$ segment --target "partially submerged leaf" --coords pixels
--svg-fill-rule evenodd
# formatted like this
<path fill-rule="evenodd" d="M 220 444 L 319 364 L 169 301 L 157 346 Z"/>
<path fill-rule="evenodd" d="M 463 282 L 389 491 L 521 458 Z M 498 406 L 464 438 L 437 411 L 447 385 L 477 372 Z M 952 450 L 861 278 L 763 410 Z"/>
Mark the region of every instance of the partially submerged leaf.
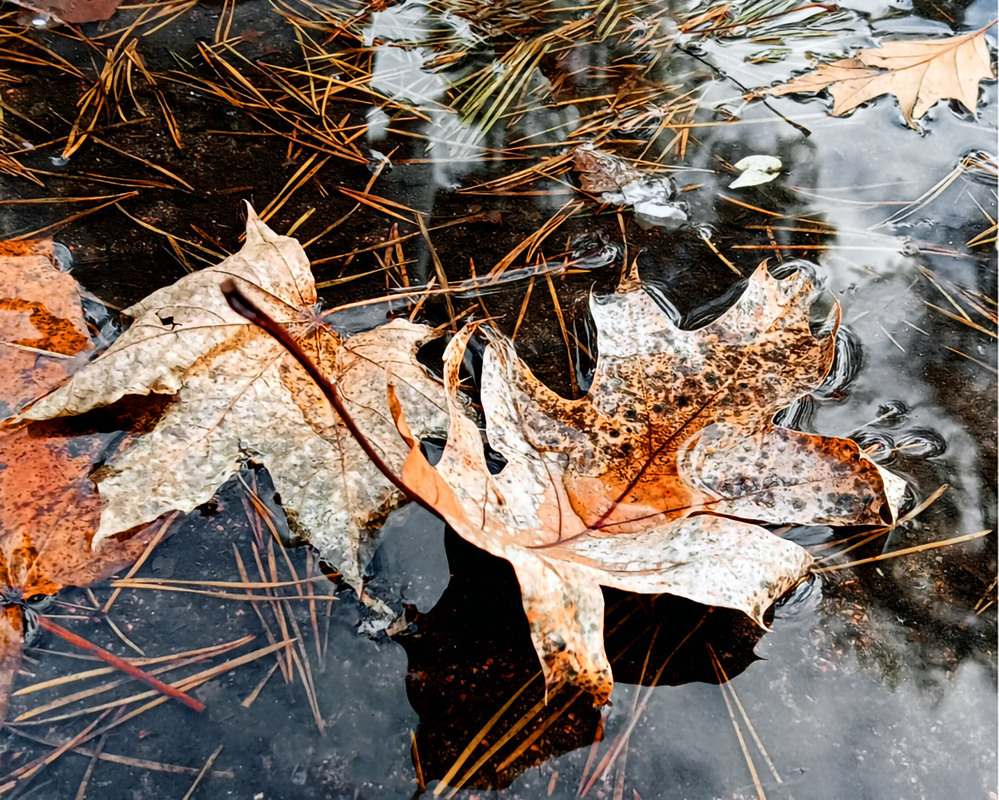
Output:
<path fill-rule="evenodd" d="M 95 550 L 90 547 L 100 514 L 99 501 L 89 476 L 105 443 L 97 436 L 62 436 L 34 424 L 0 432 L 0 602 L 4 616 L 0 623 L 0 720 L 6 708 L 8 692 L 19 662 L 25 625 L 23 609 L 31 598 L 52 595 L 66 585 L 88 585 L 135 561 L 148 545 L 152 532 L 144 531 L 120 537 Z M 0 339 L 4 344 L 3 402 L 15 409 L 62 382 L 78 362 L 77 355 L 92 350 L 75 279 L 53 267 L 51 241 L 26 243 L 0 243 L 0 282 L 4 293 L 0 305 Z"/>
<path fill-rule="evenodd" d="M 12 588 L 24 598 L 54 594 L 65 585 L 85 586 L 112 574 L 141 555 L 153 534 L 148 530 L 121 536 L 103 543 L 95 549 L 91 545 L 100 515 L 100 504 L 90 474 L 105 444 L 96 436 L 64 437 L 50 435 L 38 426 L 30 425 L 0 435 L 0 579 L 0 584 Z"/>
<path fill-rule="evenodd" d="M 646 175 L 618 156 L 597 148 L 590 144 L 577 147 L 573 152 L 573 161 L 583 192 L 599 193 L 601 202 L 631 206 L 637 220 L 643 227 L 658 226 L 673 229 L 685 223 L 688 219 L 685 204 L 676 201 L 677 190 L 669 175 Z"/>
<path fill-rule="evenodd" d="M 52 240 L 36 240 L 23 242 L 0 242 L 0 416 L 7 417 L 18 411 L 26 403 L 49 391 L 64 380 L 72 364 L 92 350 L 92 345 L 84 318 L 76 281 L 67 273 L 61 272 L 55 264 Z"/>
<path fill-rule="evenodd" d="M 507 460 L 499 474 L 489 473 L 477 426 L 463 412 L 458 386 L 463 350 L 474 329 L 466 328 L 448 345 L 445 380 L 452 426 L 441 459 L 434 467 L 424 458 L 399 406 L 394 411 L 400 430 L 412 448 L 402 473 L 403 481 L 466 539 L 514 564 L 534 642 L 550 686 L 567 680 L 589 690 L 600 703 L 608 698 L 613 683 L 603 644 L 603 585 L 630 591 L 677 594 L 703 603 L 741 610 L 761 624 L 765 609 L 804 576 L 813 560 L 805 550 L 753 523 L 882 524 L 893 520 L 904 483 L 863 456 L 855 443 L 782 429 L 771 421 L 776 411 L 818 386 L 831 368 L 836 334 L 812 335 L 808 312 L 817 290 L 802 272 L 779 282 L 760 266 L 736 305 L 714 322 L 696 331 L 679 330 L 630 274 L 615 294 L 592 301 L 600 354 L 592 386 L 584 398 L 566 401 L 543 386 L 517 357 L 509 341 L 491 334 L 483 358 L 481 393 L 489 445 Z"/>
<path fill-rule="evenodd" d="M 56 594 L 64 586 L 88 586 L 137 561 L 158 531 L 153 527 L 127 533 L 93 547 L 93 540 L 100 516 L 100 503 L 90 475 L 106 444 L 97 436 L 59 436 L 40 429 L 44 426 L 29 425 L 0 435 L 0 596 L 7 619 L 4 625 L 7 638 L 0 637 L 0 721 L 5 711 L 10 681 L 3 671 L 9 665 L 15 672 L 22 645 L 21 636 L 26 626 L 21 617 L 37 598 Z M 18 636 L 5 629 L 21 619 Z"/>
<path fill-rule="evenodd" d="M 995 78 L 985 34 L 990 26 L 965 35 L 940 39 L 903 40 L 884 42 L 880 48 L 859 50 L 853 57 L 834 61 L 784 84 L 761 90 L 761 94 L 778 95 L 818 92 L 828 88 L 834 100 L 833 116 L 843 115 L 867 101 L 888 93 L 896 95 L 903 115 L 910 127 L 940 100 L 956 99 L 974 115 L 977 109 L 979 81 Z"/>
<path fill-rule="evenodd" d="M 598 194 L 606 192 L 617 192 L 630 183 L 642 179 L 643 174 L 624 160 L 610 153 L 588 144 L 579 146 L 573 150 L 573 166 L 579 178 L 581 188 L 587 192 Z"/>
<path fill-rule="evenodd" d="M 308 376 L 279 344 L 228 307 L 218 286 L 229 277 L 288 329 L 328 377 L 335 382 L 366 436 L 391 464 L 400 465 L 408 452 L 399 439 L 385 405 L 387 379 L 397 385 L 420 433 L 446 426 L 441 389 L 415 360 L 418 348 L 435 334 L 427 327 L 398 320 L 344 341 L 318 314 L 316 289 L 307 257 L 295 239 L 276 235 L 250 211 L 244 248 L 217 266 L 186 276 L 126 310 L 135 321 L 113 346 L 59 389 L 29 408 L 22 416 L 31 420 L 78 414 L 110 404 L 128 394 L 164 393 L 176 397 L 152 431 L 128 443 L 108 463 L 98 480 L 102 509 L 98 541 L 154 520 L 170 511 L 190 511 L 207 502 L 247 459 L 267 467 L 293 529 L 312 542 L 359 592 L 362 566 L 370 555 L 373 529 L 400 500 L 399 494 L 367 459 Z"/>

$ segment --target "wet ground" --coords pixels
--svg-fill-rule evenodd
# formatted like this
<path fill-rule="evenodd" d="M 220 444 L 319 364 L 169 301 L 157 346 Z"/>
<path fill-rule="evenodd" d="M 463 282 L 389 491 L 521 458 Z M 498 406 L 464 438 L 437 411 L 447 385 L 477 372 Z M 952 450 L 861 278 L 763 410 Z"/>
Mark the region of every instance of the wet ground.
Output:
<path fill-rule="evenodd" d="M 424 303 L 420 315 L 437 324 L 469 308 L 493 316 L 543 378 L 567 395 L 585 388 L 598 349 L 584 311 L 588 294 L 612 286 L 625 262 L 637 257 L 644 278 L 688 325 L 716 312 L 760 260 L 808 259 L 843 306 L 844 331 L 835 373 L 819 393 L 786 412 L 786 424 L 824 434 L 855 436 L 911 482 L 913 506 L 947 483 L 948 489 L 914 520 L 826 565 L 835 565 L 993 528 L 996 523 L 995 246 L 986 233 L 996 216 L 996 84 L 983 82 L 977 119 L 953 103 L 940 103 L 911 131 L 890 96 L 836 119 L 825 97 L 746 103 L 742 88 L 768 85 L 808 66 L 807 54 L 840 55 L 887 37 L 952 35 L 989 24 L 993 5 L 853 2 L 829 11 L 769 3 L 737 7 L 738 26 L 706 36 L 677 32 L 677 23 L 706 9 L 641 3 L 594 6 L 456 3 L 355 6 L 249 2 L 128 7 L 104 27 L 36 29 L 15 9 L 0 20 L 0 73 L 6 160 L 0 163 L 0 238 L 43 232 L 68 248 L 77 280 L 109 308 L 120 308 L 239 247 L 245 199 L 304 242 L 329 308 L 441 277 L 453 283 L 484 274 L 552 218 L 555 231 L 511 260 L 512 269 L 572 263 L 564 274 L 528 276 L 486 293 Z M 110 587 L 64 591 L 68 624 L 117 654 L 135 655 L 112 626 L 149 657 L 184 652 L 254 636 L 254 641 L 167 674 L 171 678 L 227 663 L 192 691 L 208 705 L 201 715 L 167 702 L 126 720 L 116 700 L 141 691 L 131 683 L 27 716 L 41 706 L 115 677 L 88 679 L 14 697 L 0 747 L 0 770 L 7 774 L 95 724 L 98 735 L 5 790 L 19 798 L 407 798 L 424 791 L 456 796 L 663 798 L 983 798 L 996 796 L 996 562 L 993 536 L 823 573 L 776 606 L 766 635 L 738 615 L 678 600 L 608 593 L 607 644 L 617 680 L 611 706 L 600 713 L 573 695 L 544 696 L 509 566 L 472 548 L 418 508 L 393 513 L 371 566 L 368 590 L 405 614 L 404 622 L 382 631 L 351 592 L 328 581 L 306 547 L 281 550 L 247 499 L 246 485 L 268 499 L 267 476 L 249 466 L 210 507 L 185 519 L 102 616 Z M 687 219 L 660 227 L 580 196 L 559 156 L 571 143 L 593 139 L 623 155 L 669 168 Z M 531 58 L 509 106 L 496 87 L 478 112 L 460 94 L 464 79 L 520 46 Z M 118 41 L 132 41 L 153 81 L 123 67 L 96 117 L 76 106 Z M 95 667 L 61 642 L 43 640 L 31 649 L 18 688 Z M 732 164 L 750 154 L 778 155 L 786 170 L 771 184 L 734 191 Z M 788 534 L 823 556 L 855 532 L 803 527 Z M 335 323 L 354 330 L 410 308 L 398 303 L 334 315 Z M 211 587 L 205 581 L 242 582 L 241 561 L 252 582 L 319 576 L 310 589 Z M 609 23 L 535 45 L 522 44 L 592 14 Z M 291 635 L 302 641 L 291 661 L 256 652 Z M 74 121 L 90 134 L 68 158 L 63 155 Z M 164 591 L 162 581 L 182 581 L 199 593 Z M 337 76 L 324 100 L 315 76 Z"/>

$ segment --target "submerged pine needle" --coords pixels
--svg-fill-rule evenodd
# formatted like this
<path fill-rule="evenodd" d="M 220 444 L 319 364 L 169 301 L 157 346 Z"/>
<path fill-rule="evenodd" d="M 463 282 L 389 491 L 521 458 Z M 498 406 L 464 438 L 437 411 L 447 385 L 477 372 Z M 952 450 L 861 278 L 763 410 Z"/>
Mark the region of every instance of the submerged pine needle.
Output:
<path fill-rule="evenodd" d="M 878 562 L 916 553 L 962 543 L 986 536 L 994 532 L 990 529 L 912 547 L 911 547 L 845 563 L 828 566 L 817 567 L 814 571 L 820 573 L 833 572 L 865 564 Z"/>

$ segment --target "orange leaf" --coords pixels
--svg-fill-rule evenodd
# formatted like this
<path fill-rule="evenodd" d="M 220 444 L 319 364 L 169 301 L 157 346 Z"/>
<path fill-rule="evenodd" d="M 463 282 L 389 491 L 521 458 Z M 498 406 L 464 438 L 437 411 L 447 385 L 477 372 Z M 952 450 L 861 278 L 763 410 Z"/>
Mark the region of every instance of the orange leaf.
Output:
<path fill-rule="evenodd" d="M 84 318 L 76 281 L 54 265 L 52 240 L 27 242 L 0 242 L 0 375 L 0 416 L 9 416 L 18 411 L 27 403 L 52 389 L 64 380 L 77 357 L 90 351 L 92 346 Z"/>
<path fill-rule="evenodd" d="M 100 517 L 100 503 L 90 475 L 105 445 L 102 436 L 65 434 L 53 425 L 35 424 L 0 431 L 0 597 L 4 611 L 0 626 L 0 720 L 6 707 L 7 693 L 19 663 L 24 627 L 22 610 L 35 597 L 52 595 L 66 585 L 88 585 L 135 561 L 147 547 L 153 531 L 132 532 L 95 550 L 90 546 Z M 5 352 L 0 373 L 2 402 L 14 410 L 65 381 L 80 356 L 94 349 L 85 324 L 76 280 L 53 265 L 51 241 L 28 243 L 0 243 L 0 338 Z"/>

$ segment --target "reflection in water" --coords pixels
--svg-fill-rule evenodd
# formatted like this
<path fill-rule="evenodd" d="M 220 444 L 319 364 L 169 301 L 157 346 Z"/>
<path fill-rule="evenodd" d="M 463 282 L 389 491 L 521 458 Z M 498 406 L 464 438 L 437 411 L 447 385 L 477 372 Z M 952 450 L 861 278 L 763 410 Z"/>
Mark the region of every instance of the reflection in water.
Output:
<path fill-rule="evenodd" d="M 423 44 L 444 43 L 455 47 L 476 48 L 483 41 L 471 28 L 468 21 L 448 11 L 441 13 L 420 0 L 407 0 L 401 4 L 373 13 L 363 33 L 365 46 L 375 45 L 371 70 L 370 87 L 391 100 L 414 104 L 425 109 L 421 114 L 427 121 L 417 135 L 427 141 L 427 157 L 433 161 L 434 185 L 446 188 L 457 188 L 461 177 L 471 170 L 482 159 L 481 132 L 473 125 L 465 124 L 443 101 L 453 83 L 467 73 L 467 69 L 451 69 L 446 73 L 434 64 L 437 51 Z M 369 140 L 376 141 L 384 136 L 388 119 L 383 112 L 373 116 L 368 112 Z"/>
<path fill-rule="evenodd" d="M 530 767 L 589 744 L 602 737 L 602 713 L 584 692 L 562 689 L 546 694 L 524 614 L 514 573 L 507 562 L 488 555 L 449 533 L 446 544 L 452 575 L 446 591 L 431 611 L 413 616 L 409 633 L 396 637 L 409 656 L 407 687 L 410 703 L 420 716 L 415 743 L 426 780 L 448 777 L 449 784 L 480 788 L 503 788 Z M 665 595 L 651 597 L 606 590 L 605 638 L 617 685 L 678 686 L 692 682 L 719 683 L 719 674 L 735 678 L 757 659 L 754 648 L 764 631 L 739 612 L 704 607 L 690 601 Z M 481 742 L 466 753 L 467 744 Z M 461 768 L 452 769 L 461 758 Z"/>
<path fill-rule="evenodd" d="M 437 74 L 423 70 L 430 53 L 421 49 L 404 49 L 387 45 L 376 47 L 370 87 L 389 96 L 418 104 L 430 103 L 443 95 L 447 86 L 446 80 Z"/>

